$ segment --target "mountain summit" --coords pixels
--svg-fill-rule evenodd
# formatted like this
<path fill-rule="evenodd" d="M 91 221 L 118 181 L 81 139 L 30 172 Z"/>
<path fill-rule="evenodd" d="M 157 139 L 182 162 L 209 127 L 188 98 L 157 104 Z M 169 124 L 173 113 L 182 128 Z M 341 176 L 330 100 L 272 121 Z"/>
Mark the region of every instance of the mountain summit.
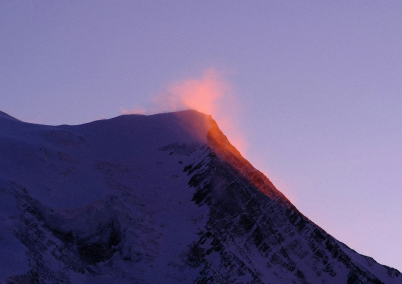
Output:
<path fill-rule="evenodd" d="M 253 167 L 230 143 L 211 116 L 190 110 L 186 111 L 153 115 L 127 115 L 75 126 L 50 126 L 25 123 L 0 112 L 0 277 L 0 283 L 273 283 L 402 283 L 402 275 L 395 269 L 379 264 L 370 257 L 362 256 L 335 239 L 299 212 L 279 190 L 260 172 Z"/>

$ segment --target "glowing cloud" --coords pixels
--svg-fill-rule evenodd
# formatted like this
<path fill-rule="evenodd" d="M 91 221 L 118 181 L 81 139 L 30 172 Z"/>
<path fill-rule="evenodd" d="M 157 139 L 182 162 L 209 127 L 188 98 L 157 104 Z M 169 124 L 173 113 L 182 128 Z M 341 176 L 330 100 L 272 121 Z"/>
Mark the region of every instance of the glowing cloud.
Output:
<path fill-rule="evenodd" d="M 173 83 L 163 92 L 154 99 L 154 102 L 158 111 L 176 111 L 186 109 L 194 109 L 203 113 L 214 115 L 218 108 L 218 104 L 217 100 L 224 97 L 229 92 L 229 86 L 218 72 L 213 67 L 204 72 L 200 79 L 189 79 Z"/>
<path fill-rule="evenodd" d="M 244 153 L 246 146 L 245 140 L 239 130 L 237 120 L 238 122 L 240 112 L 233 93 L 232 88 L 228 82 L 224 79 L 224 73 L 218 71 L 214 68 L 209 68 L 203 72 L 201 78 L 188 78 L 174 82 L 159 92 L 156 96 L 151 99 L 151 106 L 147 109 L 141 107 L 137 107 L 130 110 L 121 109 L 122 114 L 149 114 L 178 111 L 188 109 L 193 109 L 206 114 L 210 114 L 218 122 L 219 126 L 228 137 L 231 142 L 240 152 Z"/>

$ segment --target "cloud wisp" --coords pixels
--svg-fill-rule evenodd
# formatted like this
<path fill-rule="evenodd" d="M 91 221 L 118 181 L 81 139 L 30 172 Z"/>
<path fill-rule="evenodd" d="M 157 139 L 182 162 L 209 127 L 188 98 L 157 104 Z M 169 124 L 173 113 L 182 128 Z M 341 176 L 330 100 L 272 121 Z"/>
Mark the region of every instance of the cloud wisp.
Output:
<path fill-rule="evenodd" d="M 154 103 L 158 110 L 167 111 L 176 111 L 184 109 L 194 109 L 206 114 L 215 115 L 219 112 L 219 100 L 227 98 L 230 89 L 228 84 L 220 73 L 215 68 L 211 68 L 204 71 L 203 75 L 198 79 L 188 79 L 172 83 L 166 90 L 155 98 L 154 99 Z"/>
<path fill-rule="evenodd" d="M 146 108 L 139 106 L 129 109 L 121 109 L 122 114 L 151 114 L 167 112 L 171 112 L 189 109 L 193 109 L 203 113 L 211 115 L 217 122 L 219 126 L 229 138 L 231 142 L 240 151 L 244 153 L 246 146 L 245 139 L 240 135 L 240 131 L 236 122 L 239 120 L 239 109 L 231 86 L 225 78 L 224 73 L 218 71 L 214 68 L 207 68 L 199 78 L 186 78 L 173 82 L 150 99 L 150 107 Z"/>
<path fill-rule="evenodd" d="M 155 96 L 150 99 L 151 105 L 148 109 L 140 106 L 129 110 L 125 109 L 121 109 L 123 114 L 152 114 L 164 112 L 171 112 L 189 109 L 194 109 L 206 114 L 215 115 L 219 113 L 219 100 L 222 99 L 227 98 L 230 91 L 229 85 L 220 73 L 214 68 L 209 68 L 203 72 L 201 78 L 192 78 L 180 80 L 172 83 L 161 91 Z"/>

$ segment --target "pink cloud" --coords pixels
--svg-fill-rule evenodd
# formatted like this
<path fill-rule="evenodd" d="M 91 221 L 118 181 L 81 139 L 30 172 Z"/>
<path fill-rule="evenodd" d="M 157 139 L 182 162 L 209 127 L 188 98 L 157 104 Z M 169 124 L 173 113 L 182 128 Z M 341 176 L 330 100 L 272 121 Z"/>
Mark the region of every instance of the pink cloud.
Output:
<path fill-rule="evenodd" d="M 200 79 L 195 78 L 187 79 L 175 82 L 169 85 L 165 91 L 161 92 L 154 100 L 156 111 L 175 111 L 185 109 L 194 109 L 203 113 L 213 115 L 219 110 L 218 99 L 226 97 L 230 87 L 217 70 L 211 67 L 210 69 L 205 70 Z"/>
<path fill-rule="evenodd" d="M 214 68 L 207 68 L 199 78 L 186 78 L 173 82 L 163 89 L 155 96 L 151 100 L 151 106 L 146 109 L 143 107 L 136 107 L 129 110 L 121 108 L 122 114 L 149 114 L 178 111 L 188 109 L 193 109 L 203 113 L 211 115 L 217 122 L 219 126 L 235 147 L 244 154 L 247 143 L 238 126 L 241 112 L 233 92 L 233 88 L 226 79 L 224 72 L 220 72 Z"/>

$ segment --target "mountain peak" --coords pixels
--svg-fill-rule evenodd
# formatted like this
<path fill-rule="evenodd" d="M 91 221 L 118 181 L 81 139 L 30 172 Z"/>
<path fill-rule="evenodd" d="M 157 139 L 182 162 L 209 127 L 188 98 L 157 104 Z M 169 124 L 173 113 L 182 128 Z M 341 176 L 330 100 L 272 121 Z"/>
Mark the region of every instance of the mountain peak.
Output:
<path fill-rule="evenodd" d="M 265 176 L 251 165 L 229 141 L 211 116 L 192 110 L 151 115 L 126 115 L 75 126 L 48 126 L 18 123 L 14 125 L 3 123 L 0 133 L 0 228 L 2 228 L 0 242 L 0 283 L 239 283 L 402 283 L 399 271 L 376 263 L 373 259 L 360 255 L 332 237 L 300 213 L 274 186 Z M 1 113 L 1 119 L 11 119 L 8 115 Z"/>

